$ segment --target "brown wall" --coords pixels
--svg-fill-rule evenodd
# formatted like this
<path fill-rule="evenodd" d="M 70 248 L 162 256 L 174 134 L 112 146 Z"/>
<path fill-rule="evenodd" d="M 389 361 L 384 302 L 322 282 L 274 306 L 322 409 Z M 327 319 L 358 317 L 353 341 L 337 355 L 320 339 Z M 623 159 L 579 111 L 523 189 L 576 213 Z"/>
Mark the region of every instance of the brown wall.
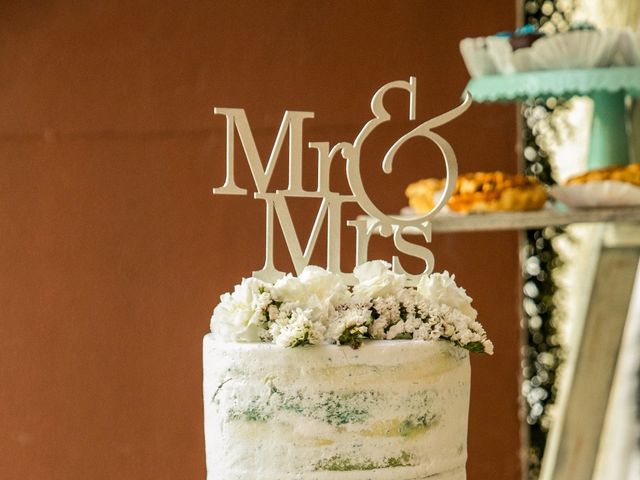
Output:
<path fill-rule="evenodd" d="M 201 339 L 218 296 L 262 264 L 263 205 L 247 197 L 213 197 L 210 190 L 224 179 L 224 119 L 212 115 L 212 106 L 245 107 L 262 153 L 269 150 L 284 109 L 315 111 L 316 119 L 307 123 L 304 140 L 350 141 L 367 118 L 370 95 L 386 81 L 418 77 L 418 117 L 422 120 L 455 106 L 468 78 L 456 46 L 460 38 L 513 27 L 514 1 L 210 2 L 2 2 L 0 9 L 0 310 L 0 479 L 198 479 L 204 476 L 201 392 Z M 518 478 L 518 297 L 517 234 L 434 235 L 437 269 L 450 269 L 469 291 L 497 348 L 494 358 L 475 356 L 469 446 L 469 479 L 474 480 Z M 514 107 L 476 105 L 463 117 L 439 131 L 455 147 L 462 171 L 481 169 L 515 170 Z M 370 191 L 389 212 L 403 205 L 402 187 L 412 180 L 442 170 L 434 146 L 416 142 L 403 151 L 393 176 L 377 174 L 381 149 L 408 128 L 400 121 L 374 141 L 367 158 L 371 162 Z M 387 259 L 394 253 L 389 242 L 377 241 L 372 252 Z M 406 115 L 404 97 L 389 100 L 392 111 Z M 295 204 L 298 220 L 309 225 L 308 207 Z M 345 237 L 345 268 L 350 264 L 352 239 Z M 239 168 L 240 182 L 249 180 L 246 166 Z M 287 267 L 281 238 L 279 261 Z"/>

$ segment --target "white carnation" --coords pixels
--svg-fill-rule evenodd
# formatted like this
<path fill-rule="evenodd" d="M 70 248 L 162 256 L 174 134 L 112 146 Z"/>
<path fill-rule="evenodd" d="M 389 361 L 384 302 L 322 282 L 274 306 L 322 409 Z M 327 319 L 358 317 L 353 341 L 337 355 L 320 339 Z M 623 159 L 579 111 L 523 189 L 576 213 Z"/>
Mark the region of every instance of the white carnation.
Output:
<path fill-rule="evenodd" d="M 421 278 L 416 290 L 426 299 L 433 304 L 444 304 L 456 309 L 474 321 L 477 316 L 477 312 L 471 305 L 472 299 L 468 296 L 463 288 L 457 286 L 455 282 L 455 275 L 450 275 L 446 270 L 442 273 L 434 273 L 429 275 L 425 275 Z"/>
<path fill-rule="evenodd" d="M 349 299 L 349 292 L 340 275 L 330 272 L 320 267 L 314 266 L 306 266 L 302 272 L 299 278 L 305 290 L 306 295 L 310 297 L 314 297 L 323 302 L 327 302 L 334 306 L 344 303 Z"/>
<path fill-rule="evenodd" d="M 271 295 L 275 301 L 284 302 L 303 302 L 307 296 L 305 287 L 299 278 L 295 277 L 288 273 L 287 275 L 277 280 L 271 290 Z"/>
<path fill-rule="evenodd" d="M 349 300 L 349 291 L 339 275 L 335 274 L 316 266 L 306 266 L 299 277 L 295 277 L 289 274 L 279 279 L 271 289 L 271 295 L 274 300 L 282 303 L 290 308 L 301 308 L 308 311 L 308 316 L 314 321 L 326 322 L 336 306 Z"/>
<path fill-rule="evenodd" d="M 359 283 L 353 287 L 353 291 L 356 296 L 360 298 L 367 299 L 392 295 L 397 295 L 401 292 L 405 285 L 406 279 L 405 275 L 397 274 L 390 270 L 391 266 L 389 263 L 381 260 L 373 260 L 365 263 L 356 267 L 353 272 Z"/>
<path fill-rule="evenodd" d="M 266 284 L 255 278 L 243 279 L 240 285 L 236 285 L 232 294 L 228 293 L 222 295 L 220 303 L 215 308 L 211 320 L 211 332 L 221 340 L 241 342 L 259 342 L 264 329 L 264 313 L 262 307 L 267 299 L 265 295 Z"/>

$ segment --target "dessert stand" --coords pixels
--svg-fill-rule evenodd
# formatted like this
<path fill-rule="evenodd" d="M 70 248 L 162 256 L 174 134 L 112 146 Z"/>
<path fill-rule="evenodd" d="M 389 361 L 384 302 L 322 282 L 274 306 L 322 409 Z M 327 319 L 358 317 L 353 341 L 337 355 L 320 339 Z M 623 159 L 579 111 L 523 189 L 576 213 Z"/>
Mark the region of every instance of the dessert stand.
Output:
<path fill-rule="evenodd" d="M 440 214 L 431 221 L 432 231 L 445 233 L 541 229 L 551 225 L 560 226 L 589 223 L 593 225 L 591 252 L 585 260 L 587 274 L 582 277 L 572 292 L 580 297 L 580 315 L 576 319 L 568 342 L 572 347 L 567 356 L 563 378 L 555 408 L 557 419 L 552 428 L 543 459 L 541 480 L 558 480 L 593 479 L 598 463 L 606 463 L 607 467 L 623 464 L 630 456 L 635 437 L 631 428 L 619 429 L 609 417 L 618 410 L 628 408 L 625 398 L 616 402 L 616 392 L 624 389 L 625 379 L 619 371 L 629 370 L 629 360 L 620 355 L 625 342 L 629 344 L 633 318 L 640 319 L 640 207 L 573 209 L 561 210 L 553 206 L 534 212 L 511 212 L 464 215 L 456 214 Z M 625 448 L 619 448 L 614 459 L 602 451 L 601 445 L 609 443 L 614 439 Z M 636 345 L 627 345 L 625 351 L 632 352 Z M 373 219 L 367 218 L 368 226 L 374 227 Z M 407 229 L 408 234 L 421 232 Z"/>
<path fill-rule="evenodd" d="M 614 403 L 616 387 L 616 371 L 625 368 L 621 353 L 627 321 L 640 314 L 633 311 L 634 296 L 640 296 L 640 277 L 637 273 L 640 259 L 640 207 L 627 208 L 596 208 L 563 212 L 553 209 L 530 213 L 509 215 L 514 221 L 514 228 L 532 228 L 581 222 L 598 222 L 593 231 L 595 243 L 588 276 L 576 290 L 584 292 L 583 312 L 574 328 L 575 335 L 569 340 L 573 346 L 566 361 L 565 372 L 557 403 L 557 419 L 551 430 L 542 465 L 541 480 L 593 479 L 598 469 L 609 469 L 623 462 L 624 452 L 614 458 L 602 449 L 615 436 L 625 435 L 623 431 L 612 432 L 607 412 L 621 407 Z M 533 98 L 587 96 L 593 100 L 594 108 L 588 162 L 589 169 L 629 164 L 629 145 L 626 124 L 626 97 L 640 97 L 640 67 L 614 67 L 569 70 L 551 70 L 487 76 L 472 79 L 467 86 L 477 102 L 521 101 Z M 486 226 L 499 224 L 498 217 L 485 218 Z M 626 443 L 632 446 L 635 440 L 631 438 Z"/>
<path fill-rule="evenodd" d="M 626 128 L 626 116 L 625 97 L 640 97 L 640 67 L 610 67 L 600 68 L 519 72 L 506 75 L 489 75 L 471 79 L 467 87 L 476 102 L 521 101 L 534 98 L 584 96 L 590 97 L 594 103 L 594 109 L 588 165 L 591 170 L 612 165 L 625 165 L 629 163 L 629 146 Z"/>

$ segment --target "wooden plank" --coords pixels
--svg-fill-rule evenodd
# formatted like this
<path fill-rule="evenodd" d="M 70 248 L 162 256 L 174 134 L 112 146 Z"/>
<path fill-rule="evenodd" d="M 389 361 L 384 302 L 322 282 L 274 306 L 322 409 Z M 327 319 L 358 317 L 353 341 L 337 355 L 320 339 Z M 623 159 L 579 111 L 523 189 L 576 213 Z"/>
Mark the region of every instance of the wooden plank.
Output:
<path fill-rule="evenodd" d="M 603 246 L 600 257 L 582 333 L 577 349 L 572 352 L 575 368 L 573 372 L 565 372 L 570 376 L 564 386 L 569 387 L 565 402 L 559 406 L 558 416 L 552 432 L 552 441 L 548 446 L 543 461 L 542 480 L 570 480 L 581 479 L 588 480 L 592 478 L 599 447 L 606 411 L 633 289 L 634 281 L 640 258 L 640 246 L 629 247 L 619 246 Z"/>
<path fill-rule="evenodd" d="M 595 208 L 583 209 L 569 209 L 561 210 L 555 207 L 549 207 L 539 211 L 529 212 L 504 212 L 466 215 L 442 212 L 436 216 L 432 222 L 432 232 L 462 232 L 485 231 L 512 230 L 543 228 L 547 226 L 561 226 L 573 223 L 594 223 L 609 222 L 636 223 L 640 222 L 640 207 Z M 407 233 L 423 234 L 420 231 L 407 228 Z M 374 220 L 369 217 L 361 216 L 366 219 L 372 224 Z"/>
<path fill-rule="evenodd" d="M 637 274 L 632 299 L 622 342 L 620 354 L 607 410 L 603 434 L 601 438 L 594 480 L 637 480 L 640 469 L 640 463 L 634 467 L 633 462 L 640 462 L 640 447 L 637 442 L 640 429 L 637 423 L 638 414 L 637 393 L 640 386 L 638 375 L 640 367 L 640 274 Z"/>

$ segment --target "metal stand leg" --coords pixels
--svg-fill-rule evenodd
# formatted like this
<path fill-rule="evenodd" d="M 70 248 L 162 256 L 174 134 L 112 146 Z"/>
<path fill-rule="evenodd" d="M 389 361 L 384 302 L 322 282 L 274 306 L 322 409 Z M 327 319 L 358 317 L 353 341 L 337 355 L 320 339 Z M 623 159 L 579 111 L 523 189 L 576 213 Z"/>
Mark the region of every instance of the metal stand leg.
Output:
<path fill-rule="evenodd" d="M 626 126 L 625 92 L 614 93 L 608 92 L 594 92 L 591 96 L 594 103 L 594 113 L 592 127 L 588 165 L 590 169 L 595 169 L 615 165 L 627 165 L 629 161 L 629 150 Z"/>

